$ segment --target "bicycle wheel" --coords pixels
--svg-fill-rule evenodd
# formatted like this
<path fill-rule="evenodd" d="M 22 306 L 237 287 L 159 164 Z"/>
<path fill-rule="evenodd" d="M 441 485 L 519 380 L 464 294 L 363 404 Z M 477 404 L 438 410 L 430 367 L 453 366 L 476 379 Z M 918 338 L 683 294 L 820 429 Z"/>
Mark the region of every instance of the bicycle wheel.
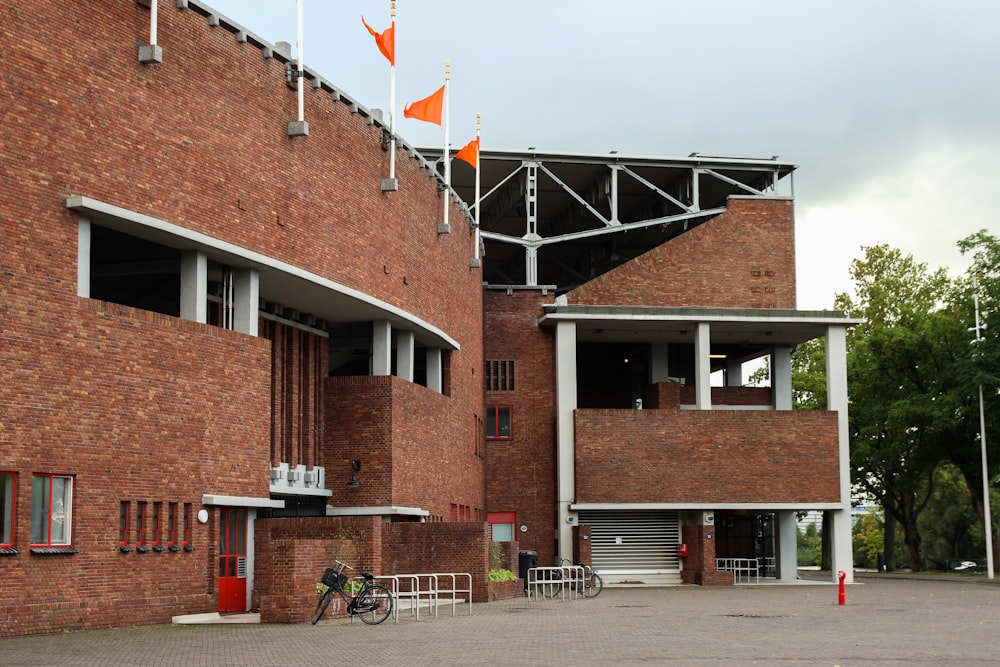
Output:
<path fill-rule="evenodd" d="M 591 573 L 591 575 L 585 580 L 582 593 L 584 598 L 593 598 L 600 594 L 603 588 L 603 582 L 600 576 L 595 573 Z"/>
<path fill-rule="evenodd" d="M 319 601 L 312 617 L 311 622 L 314 625 L 321 619 L 332 599 L 334 592 L 332 589 L 328 589 L 321 597 Z"/>
<path fill-rule="evenodd" d="M 393 606 L 393 599 L 389 590 L 377 584 L 366 587 L 353 602 L 355 614 L 366 624 L 379 624 L 386 620 L 391 614 Z"/>

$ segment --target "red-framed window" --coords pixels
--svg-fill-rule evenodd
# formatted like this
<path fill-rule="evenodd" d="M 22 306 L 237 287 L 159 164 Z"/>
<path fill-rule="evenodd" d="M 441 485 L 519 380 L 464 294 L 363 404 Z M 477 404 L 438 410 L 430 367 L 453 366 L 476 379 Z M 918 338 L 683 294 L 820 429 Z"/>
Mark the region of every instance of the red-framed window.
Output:
<path fill-rule="evenodd" d="M 124 547 L 129 544 L 130 502 L 128 501 L 121 501 L 119 509 L 119 532 L 118 543 L 120 547 Z"/>
<path fill-rule="evenodd" d="M 145 541 L 148 539 L 147 530 L 146 517 L 147 501 L 137 501 L 136 505 L 135 542 L 138 552 L 148 552 L 148 546 Z"/>
<path fill-rule="evenodd" d="M 185 503 L 183 506 L 183 544 L 185 548 L 191 547 L 192 529 L 192 503 Z"/>
<path fill-rule="evenodd" d="M 162 543 L 161 526 L 162 502 L 154 502 L 152 506 L 151 522 L 150 526 L 151 532 L 151 542 L 154 550 L 159 551 L 163 550 Z"/>
<path fill-rule="evenodd" d="M 167 546 L 175 550 L 177 547 L 177 541 L 178 503 L 173 502 L 168 503 L 167 518 Z"/>
<path fill-rule="evenodd" d="M 486 439 L 512 439 L 512 409 L 510 405 L 489 405 L 486 409 Z"/>
<path fill-rule="evenodd" d="M 491 535 L 491 540 L 501 542 L 507 542 L 514 541 L 516 518 L 516 512 L 487 512 L 487 521 L 490 527 Z"/>
<path fill-rule="evenodd" d="M 32 506 L 30 540 L 32 545 L 40 547 L 65 546 L 71 545 L 72 514 L 72 498 L 73 478 L 69 476 L 42 473 L 33 475 L 32 484 Z"/>
<path fill-rule="evenodd" d="M 13 548 L 15 533 L 15 514 L 14 510 L 16 499 L 16 475 L 11 472 L 0 472 L 0 548 Z"/>

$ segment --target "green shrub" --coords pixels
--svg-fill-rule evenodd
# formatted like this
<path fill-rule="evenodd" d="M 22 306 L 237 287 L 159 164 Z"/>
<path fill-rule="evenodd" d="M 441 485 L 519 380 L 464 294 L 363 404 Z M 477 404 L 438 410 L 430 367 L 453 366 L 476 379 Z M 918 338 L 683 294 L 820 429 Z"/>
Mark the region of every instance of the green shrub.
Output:
<path fill-rule="evenodd" d="M 491 582 L 513 581 L 517 579 L 517 576 L 511 571 L 507 569 L 494 569 L 489 571 L 488 577 Z"/>

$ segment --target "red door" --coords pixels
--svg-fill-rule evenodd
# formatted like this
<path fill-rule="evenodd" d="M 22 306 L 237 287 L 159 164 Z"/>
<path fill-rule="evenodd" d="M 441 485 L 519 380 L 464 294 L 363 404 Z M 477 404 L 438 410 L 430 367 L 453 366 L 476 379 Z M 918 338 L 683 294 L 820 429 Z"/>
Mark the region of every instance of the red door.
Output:
<path fill-rule="evenodd" d="M 246 552 L 247 510 L 243 508 L 221 508 L 220 512 L 219 531 L 219 614 L 240 613 L 247 611 L 246 588 L 247 564 Z"/>

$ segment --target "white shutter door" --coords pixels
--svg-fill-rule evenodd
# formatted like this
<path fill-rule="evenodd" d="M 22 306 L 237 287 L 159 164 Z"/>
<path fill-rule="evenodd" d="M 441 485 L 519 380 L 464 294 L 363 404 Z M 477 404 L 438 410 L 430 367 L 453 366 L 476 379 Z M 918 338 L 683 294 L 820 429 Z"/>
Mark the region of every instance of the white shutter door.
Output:
<path fill-rule="evenodd" d="M 680 562 L 677 552 L 677 544 L 681 541 L 678 511 L 666 510 L 591 510 L 579 512 L 579 524 L 591 526 L 592 564 L 599 572 L 616 573 L 655 573 L 680 572 Z"/>

